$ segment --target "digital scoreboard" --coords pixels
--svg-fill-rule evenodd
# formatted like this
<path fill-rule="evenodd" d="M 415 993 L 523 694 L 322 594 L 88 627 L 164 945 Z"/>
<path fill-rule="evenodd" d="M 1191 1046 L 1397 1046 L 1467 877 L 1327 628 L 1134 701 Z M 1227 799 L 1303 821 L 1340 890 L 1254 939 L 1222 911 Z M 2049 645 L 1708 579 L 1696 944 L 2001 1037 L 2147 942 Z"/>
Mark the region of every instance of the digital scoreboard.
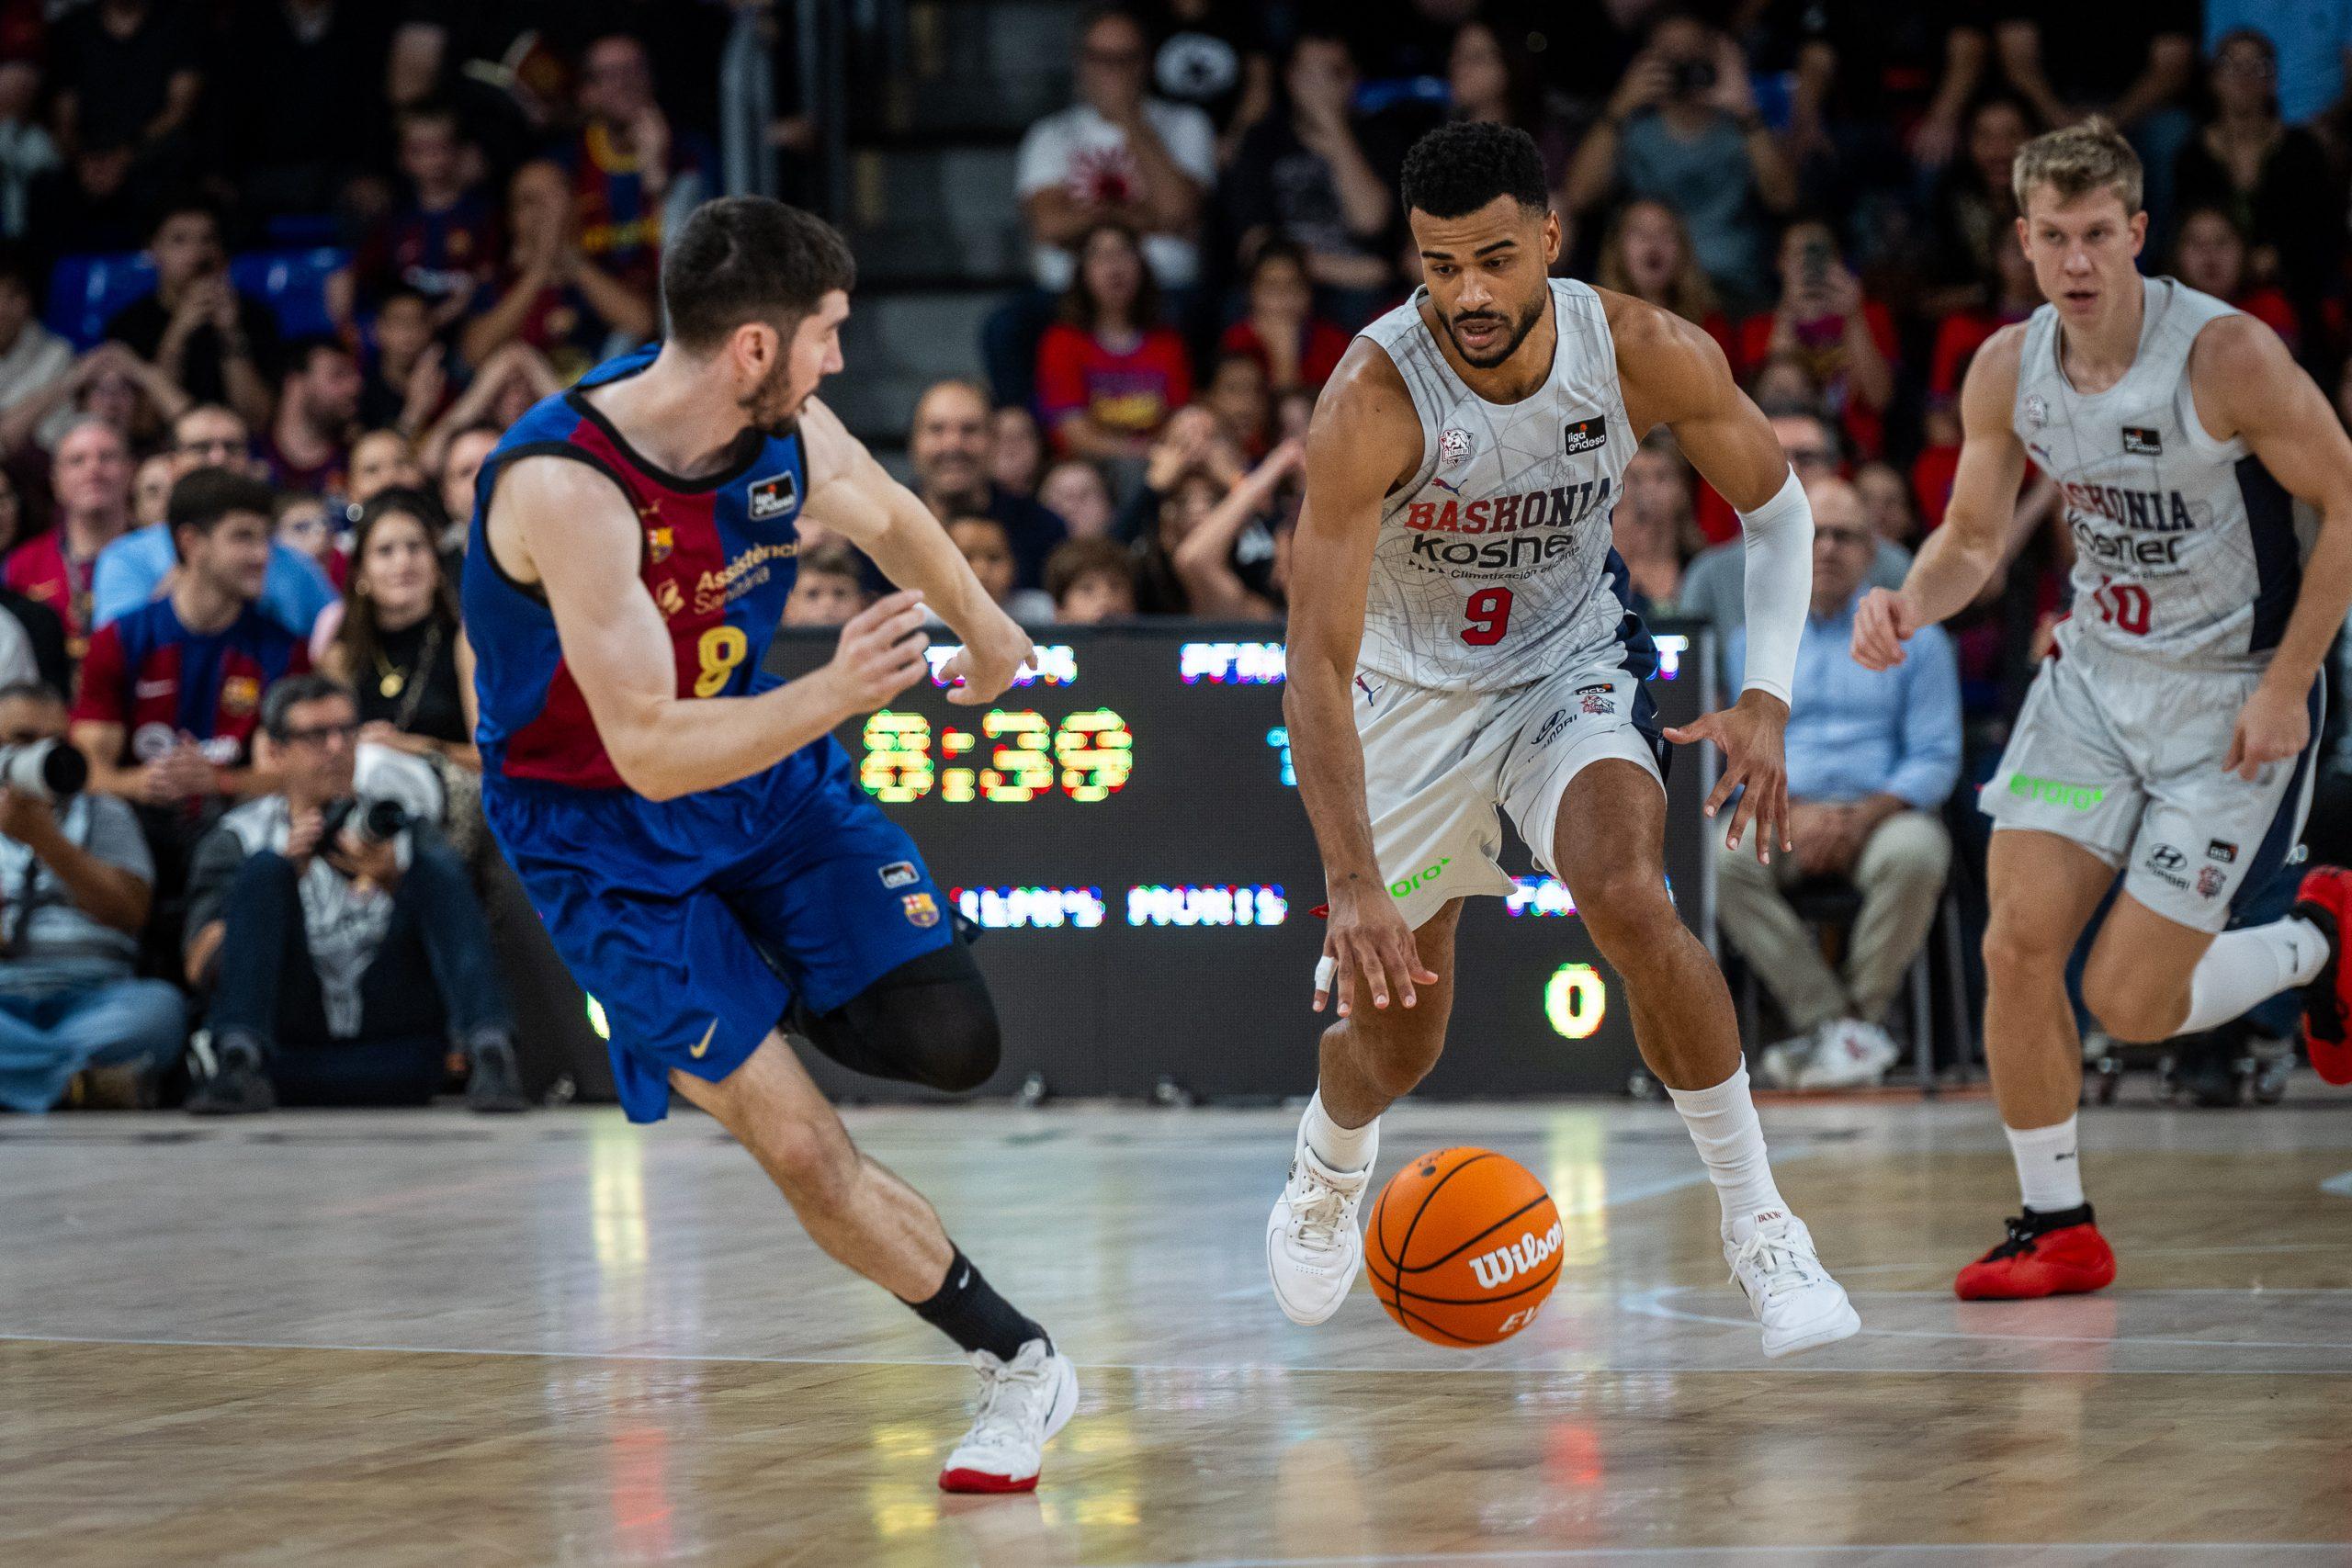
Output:
<path fill-rule="evenodd" d="M 1056 1094 L 1145 1096 L 1165 1077 L 1203 1098 L 1305 1093 L 1311 1088 L 1320 1019 L 1309 1008 L 1325 895 L 1320 863 L 1298 794 L 1282 705 L 1285 658 L 1278 626 L 1172 622 L 1043 630 L 1037 660 L 993 705 L 968 708 L 946 701 L 948 645 L 932 649 L 933 677 L 837 732 L 869 795 L 913 836 L 951 902 L 980 930 L 975 948 L 1003 1019 L 1007 1058 L 987 1092 L 1010 1092 L 1036 1071 Z M 1565 887 L 1535 869 L 1506 823 L 1507 866 L 1520 885 L 1510 899 L 1469 898 L 1460 924 L 1449 1052 L 1419 1092 L 1442 1096 L 1623 1091 L 1639 1061 L 1614 976 L 1592 947 Z M 1712 874 L 1701 807 L 1716 760 L 1682 750 L 1669 773 L 1668 876 L 1687 923 L 1712 942 Z M 1665 725 L 1686 723 L 1713 703 L 1714 688 L 1701 626 L 1656 627 L 1664 666 L 1650 686 Z M 769 668 L 789 677 L 831 658 L 832 633 L 780 634 Z M 870 1098 L 912 1094 L 814 1062 L 828 1089 Z"/>

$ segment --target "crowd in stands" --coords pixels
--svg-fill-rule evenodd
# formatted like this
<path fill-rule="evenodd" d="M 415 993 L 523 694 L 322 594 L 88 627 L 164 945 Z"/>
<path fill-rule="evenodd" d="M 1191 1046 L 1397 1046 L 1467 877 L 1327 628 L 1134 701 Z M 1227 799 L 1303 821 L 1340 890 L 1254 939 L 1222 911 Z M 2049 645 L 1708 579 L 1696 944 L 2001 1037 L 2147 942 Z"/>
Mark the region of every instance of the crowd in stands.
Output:
<path fill-rule="evenodd" d="M 549 1009 L 513 1006 L 545 941 L 478 824 L 469 653 L 455 599 L 476 474 L 504 425 L 602 357 L 656 334 L 662 234 L 718 186 L 713 68 L 734 0 L 0 0 L 0 746 L 68 737 L 89 761 L 89 788 L 56 804 L 0 788 L 0 1104 L 26 1111 L 95 1093 L 151 1097 L 196 1030 L 199 1105 L 230 1111 L 283 1100 L 414 1100 L 465 1081 L 485 1109 L 520 1104 L 513 1041 Z M 1770 419 L 1821 520 L 1815 623 L 1792 740 L 1792 787 L 1822 848 L 1768 878 L 1726 866 L 1724 919 L 1806 1049 L 1767 1066 L 1789 1081 L 1849 1081 L 1885 1051 L 1868 1032 L 1932 915 L 1945 864 L 1982 862 L 1981 826 L 1944 803 L 1990 765 L 2064 601 L 2069 547 L 2052 485 L 2032 474 L 2018 498 L 2008 565 L 1898 690 L 1835 656 L 1855 592 L 1898 581 L 1951 491 L 1961 381 L 1977 347 L 2039 301 L 2012 236 L 2011 157 L 2037 131 L 2098 111 L 2128 131 L 2149 168 L 2149 271 L 2169 271 L 2271 324 L 2352 416 L 2346 301 L 2352 118 L 2335 9 L 2243 0 L 2030 6 L 1954 0 L 1890 10 L 1841 0 L 1741 0 L 1704 8 L 1638 0 L 1147 0 L 1072 13 L 1070 103 L 1028 129 L 1004 200 L 1027 228 L 1031 280 L 996 308 L 963 376 L 925 389 L 903 431 L 910 481 L 1009 612 L 1034 626 L 1169 615 L 1270 621 L 1283 615 L 1307 422 L 1356 328 L 1411 296 L 1419 267 L 1395 190 L 1406 149 L 1448 118 L 1510 122 L 1536 139 L 1567 239 L 1559 268 L 1700 324 Z M 1662 437 L 1635 456 L 1614 506 L 1614 538 L 1642 610 L 1709 622 L 1736 683 L 1743 608 L 1736 518 Z M 806 537 L 786 623 L 837 626 L 871 598 L 875 571 L 842 541 Z M 1850 880 L 1866 911 L 1840 970 L 1794 959 L 1789 882 Z M 253 257 L 326 245 L 340 259 L 290 291 L 259 282 Z M 400 829 L 371 838 L 353 794 L 400 804 Z M 1928 748 L 1921 715 L 1949 713 L 1957 752 Z"/>

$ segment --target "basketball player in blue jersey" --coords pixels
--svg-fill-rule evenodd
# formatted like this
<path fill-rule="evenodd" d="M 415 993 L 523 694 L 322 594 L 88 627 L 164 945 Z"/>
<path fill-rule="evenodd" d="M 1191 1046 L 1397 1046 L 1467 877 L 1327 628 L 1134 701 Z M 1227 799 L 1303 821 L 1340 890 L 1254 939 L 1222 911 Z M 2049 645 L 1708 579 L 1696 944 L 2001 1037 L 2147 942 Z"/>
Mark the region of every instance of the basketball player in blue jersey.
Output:
<path fill-rule="evenodd" d="M 2082 1059 L 2064 971 L 2080 934 L 2120 878 L 2083 972 L 2082 998 L 2113 1037 L 2145 1042 L 2217 1027 L 2279 991 L 2301 988 L 2311 1059 L 2330 1082 L 2352 1082 L 2352 971 L 2340 962 L 2342 923 L 2352 915 L 2352 874 L 2315 867 L 2287 918 L 2226 930 L 2237 907 L 2290 863 L 2312 795 L 2323 660 L 2352 603 L 2352 446 L 2325 397 L 2269 328 L 2218 300 L 2135 268 L 2146 230 L 2140 161 L 2121 134 L 2098 119 L 2037 138 L 2015 160 L 2018 240 L 2049 303 L 1991 338 L 1970 365 L 1962 397 L 1964 440 L 1949 511 L 1898 591 L 1874 590 L 1859 605 L 1852 651 L 1872 670 L 1901 662 L 1905 638 L 1969 605 L 2004 554 L 2015 498 L 2030 460 L 2058 483 L 2075 550 L 2074 606 L 2030 691 L 1981 805 L 1992 818 L 1984 1037 L 2024 1201 L 2005 1239 L 1957 1275 L 1962 1299 L 2018 1299 L 2095 1291 L 2113 1280 L 2117 1263 L 2086 1199 L 2075 1136 Z"/>
<path fill-rule="evenodd" d="M 831 730 L 929 674 L 922 625 L 927 604 L 964 640 L 944 670 L 960 704 L 994 699 L 1033 652 L 1029 638 L 995 606 L 934 519 L 813 396 L 823 376 L 838 370 L 854 265 L 842 238 L 820 220 L 769 199 L 741 197 L 706 203 L 680 228 L 662 261 L 667 342 L 600 367 L 521 419 L 482 465 L 463 596 L 477 666 L 484 816 L 569 966 L 606 1020 L 621 1100 L 632 1121 L 660 1119 L 673 1089 L 713 1115 L 753 1155 L 827 1253 L 898 1296 L 968 1352 L 984 1382 L 978 1416 L 940 1475 L 948 1491 L 1013 1492 L 1035 1486 L 1043 1447 L 1076 1407 L 1075 1371 L 1041 1328 L 1002 1300 L 949 1239 L 933 1208 L 901 1179 L 861 1154 L 785 1040 L 786 1029 L 856 1071 L 958 1091 L 983 1082 L 999 1062 L 998 1019 L 920 853 L 864 795 Z M 786 683 L 760 670 L 792 583 L 802 521 L 847 537 L 904 587 L 848 623 L 828 666 Z"/>

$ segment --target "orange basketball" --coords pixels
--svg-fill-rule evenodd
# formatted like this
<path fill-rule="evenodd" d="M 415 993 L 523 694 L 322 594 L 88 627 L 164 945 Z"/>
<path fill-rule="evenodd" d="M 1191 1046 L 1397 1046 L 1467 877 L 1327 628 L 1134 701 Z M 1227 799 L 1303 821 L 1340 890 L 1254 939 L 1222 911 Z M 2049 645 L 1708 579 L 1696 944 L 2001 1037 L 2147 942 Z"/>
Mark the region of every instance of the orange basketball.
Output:
<path fill-rule="evenodd" d="M 1416 1336 L 1441 1346 L 1479 1346 L 1499 1342 L 1528 1325 L 1551 1292 L 1560 1271 L 1562 1231 L 1555 1205 L 1541 1182 L 1516 1161 L 1489 1150 L 1464 1147 L 1431 1152 L 1410 1162 L 1391 1179 L 1374 1203 L 1366 1227 L 1366 1257 L 1376 1296 L 1393 1319 Z"/>

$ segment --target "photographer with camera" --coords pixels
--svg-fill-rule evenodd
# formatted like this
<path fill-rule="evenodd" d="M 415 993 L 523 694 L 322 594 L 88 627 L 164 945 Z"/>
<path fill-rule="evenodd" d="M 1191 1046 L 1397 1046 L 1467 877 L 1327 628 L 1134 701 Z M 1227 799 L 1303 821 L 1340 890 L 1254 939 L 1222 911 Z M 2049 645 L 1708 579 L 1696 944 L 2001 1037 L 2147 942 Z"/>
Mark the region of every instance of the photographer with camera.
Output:
<path fill-rule="evenodd" d="M 329 677 L 309 672 L 281 679 L 262 698 L 257 756 L 283 788 L 230 811 L 198 847 L 190 878 L 185 970 L 192 986 L 211 991 L 206 1069 L 188 1104 L 199 1115 L 266 1111 L 275 1104 L 424 1104 L 448 1076 L 452 1040 L 471 1066 L 467 1099 L 475 1111 L 523 1110 L 508 1011 L 483 915 L 457 856 L 396 801 L 355 795 L 358 709 L 350 689 Z"/>
<path fill-rule="evenodd" d="M 121 799 L 84 792 L 87 764 L 65 739 L 66 704 L 53 688 L 32 682 L 0 686 L 0 1106 L 37 1113 L 59 1103 L 77 1072 L 113 1068 L 128 1078 L 127 1102 L 150 1103 L 158 1077 L 179 1054 L 187 1037 L 182 993 L 164 981 L 134 977 L 140 934 L 150 908 L 153 870 L 138 822 Z"/>
<path fill-rule="evenodd" d="M 1799 187 L 1794 166 L 1758 107 L 1745 57 L 1730 38 L 1697 17 L 1669 9 L 1652 26 L 1645 49 L 1633 61 L 1600 118 L 1579 146 L 1565 179 L 1564 198 L 1575 217 L 1590 217 L 1614 193 L 1660 201 L 1683 220 L 1697 259 L 1719 295 L 1738 309 L 1761 306 L 1757 279 L 1768 273 L 1768 214 L 1785 214 L 1795 207 Z"/>

